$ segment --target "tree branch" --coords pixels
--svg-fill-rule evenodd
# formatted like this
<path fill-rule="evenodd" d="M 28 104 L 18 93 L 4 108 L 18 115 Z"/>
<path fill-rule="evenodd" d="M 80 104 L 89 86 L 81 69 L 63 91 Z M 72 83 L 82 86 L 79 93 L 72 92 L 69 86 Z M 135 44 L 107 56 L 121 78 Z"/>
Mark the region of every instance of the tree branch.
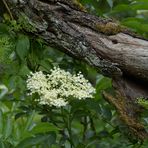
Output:
<path fill-rule="evenodd" d="M 24 13 L 28 19 L 28 23 L 32 24 L 36 31 L 33 31 L 34 34 L 44 39 L 49 45 L 57 48 L 69 54 L 74 57 L 84 61 L 96 68 L 100 72 L 106 76 L 112 77 L 114 83 L 113 84 L 114 87 L 126 103 L 124 105 L 124 110 L 128 110 L 126 115 L 128 118 L 132 117 L 133 121 L 137 121 L 136 118 L 135 99 L 139 97 L 148 97 L 148 92 L 147 88 L 148 82 L 148 41 L 131 32 L 130 30 L 109 19 L 101 18 L 87 13 L 83 11 L 82 7 L 73 0 L 23 0 L 19 1 L 13 0 L 5 0 L 9 5 L 14 16 L 18 18 Z M 128 107 L 127 104 L 131 104 Z M 141 136 L 141 140 L 144 136 Z M 112 102 L 115 106 L 117 105 Z M 130 128 L 133 129 L 134 127 Z"/>

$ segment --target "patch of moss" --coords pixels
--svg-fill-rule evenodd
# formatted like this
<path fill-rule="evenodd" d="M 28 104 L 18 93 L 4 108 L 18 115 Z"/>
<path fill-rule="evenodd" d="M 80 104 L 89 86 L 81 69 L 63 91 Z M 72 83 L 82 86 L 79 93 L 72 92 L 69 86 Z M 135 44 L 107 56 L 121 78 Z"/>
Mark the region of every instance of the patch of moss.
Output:
<path fill-rule="evenodd" d="M 96 28 L 98 31 L 107 35 L 113 35 L 118 33 L 122 31 L 122 26 L 121 28 L 120 24 L 112 22 L 107 22 L 109 23 L 103 24 L 104 23 L 96 24 Z"/>
<path fill-rule="evenodd" d="M 86 8 L 81 4 L 79 0 L 72 0 L 76 8 L 82 11 L 86 12 Z"/>

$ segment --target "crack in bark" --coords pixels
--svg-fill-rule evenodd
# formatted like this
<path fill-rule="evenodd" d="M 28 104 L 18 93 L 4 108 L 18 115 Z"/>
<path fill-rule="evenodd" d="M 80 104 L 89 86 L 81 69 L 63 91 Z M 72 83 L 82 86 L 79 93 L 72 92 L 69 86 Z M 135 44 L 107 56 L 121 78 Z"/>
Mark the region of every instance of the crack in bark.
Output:
<path fill-rule="evenodd" d="M 23 0 L 23 3 L 15 3 L 15 7 L 12 0 L 5 0 L 9 3 L 13 13 L 18 18 L 21 12 L 25 14 L 29 19 L 30 22 L 34 24 L 37 31 L 33 32 L 36 36 L 40 36 L 42 38 L 51 46 L 53 46 L 77 58 L 85 61 L 94 67 L 98 70 L 100 70 L 103 74 L 113 78 L 114 82 L 113 84 L 115 89 L 117 90 L 117 94 L 120 94 L 119 99 L 122 102 L 115 102 L 114 99 L 108 96 L 108 100 L 116 107 L 122 117 L 123 120 L 135 134 L 139 139 L 143 139 L 147 137 L 147 134 L 143 128 L 143 126 L 138 121 L 136 115 L 138 107 L 135 104 L 135 99 L 138 97 L 148 97 L 148 64 L 147 66 L 148 58 L 148 49 L 147 51 L 148 44 L 147 40 L 140 37 L 126 28 L 119 25 L 118 23 L 114 22 L 110 19 L 101 18 L 87 13 L 82 11 L 72 0 L 47 0 L 49 1 L 41 0 Z M 131 81 L 127 80 L 132 77 Z M 145 85 L 142 81 L 146 81 Z"/>

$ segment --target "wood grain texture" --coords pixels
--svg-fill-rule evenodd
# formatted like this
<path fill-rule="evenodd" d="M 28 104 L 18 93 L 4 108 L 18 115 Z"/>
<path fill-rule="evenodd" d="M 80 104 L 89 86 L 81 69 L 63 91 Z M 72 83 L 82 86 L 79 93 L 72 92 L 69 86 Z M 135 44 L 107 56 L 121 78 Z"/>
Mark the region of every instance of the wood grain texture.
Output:
<path fill-rule="evenodd" d="M 148 41 L 132 32 L 128 29 L 124 27 L 110 19 L 102 18 L 92 15 L 86 12 L 73 0 L 10 0 L 6 0 L 10 7 L 13 15 L 16 19 L 23 15 L 27 16 L 28 23 L 32 24 L 36 31 L 30 32 L 33 34 L 42 38 L 47 44 L 65 52 L 66 53 L 78 59 L 86 62 L 95 68 L 104 75 L 113 78 L 113 87 L 116 89 L 118 96 L 117 98 L 122 98 L 123 103 L 121 109 L 120 113 L 125 112 L 128 119 L 131 118 L 133 123 L 138 122 L 136 116 L 138 107 L 134 101 L 139 97 L 143 97 L 148 98 Z M 141 125 L 142 129 L 138 137 L 138 131 L 131 126 L 132 132 L 136 131 L 136 136 L 141 139 L 145 138 L 148 135 Z M 116 104 L 121 104 L 121 99 L 116 99 Z M 116 109 L 120 108 L 115 105 Z M 114 102 L 110 100 L 109 102 Z"/>

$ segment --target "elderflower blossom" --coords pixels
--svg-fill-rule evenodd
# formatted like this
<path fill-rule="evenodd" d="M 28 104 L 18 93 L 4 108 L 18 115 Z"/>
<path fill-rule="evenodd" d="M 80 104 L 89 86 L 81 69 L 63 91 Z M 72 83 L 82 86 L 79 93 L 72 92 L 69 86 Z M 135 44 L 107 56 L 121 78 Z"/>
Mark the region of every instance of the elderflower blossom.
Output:
<path fill-rule="evenodd" d="M 59 68 L 53 67 L 55 68 L 51 70 L 51 73 L 46 75 L 41 72 L 41 71 L 33 73 L 32 72 L 30 76 L 28 76 L 27 83 L 27 87 L 30 91 L 29 95 L 31 95 L 35 93 L 38 93 L 40 97 L 39 102 L 40 104 L 44 105 L 48 104 L 47 105 L 59 107 L 67 105 L 70 98 L 79 99 L 79 100 L 89 98 L 93 98 L 93 94 L 95 93 L 95 89 L 93 87 L 84 77 L 80 72 L 76 75 L 74 73 L 74 75 Z"/>

